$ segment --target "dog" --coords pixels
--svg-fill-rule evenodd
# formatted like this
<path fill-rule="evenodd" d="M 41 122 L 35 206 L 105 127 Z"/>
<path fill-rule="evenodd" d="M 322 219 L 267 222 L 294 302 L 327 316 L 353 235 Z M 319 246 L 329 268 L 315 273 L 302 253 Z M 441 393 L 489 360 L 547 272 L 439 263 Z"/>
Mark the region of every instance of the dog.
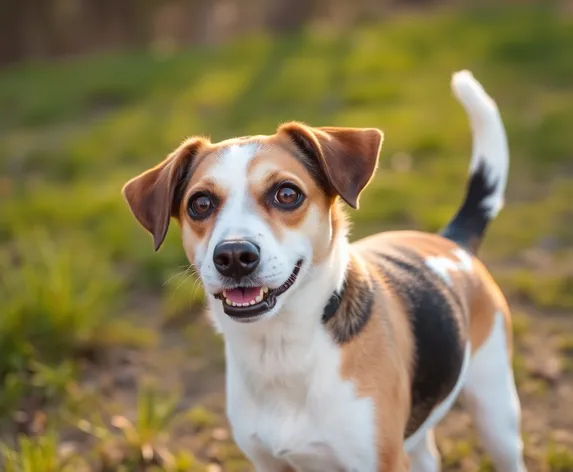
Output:
<path fill-rule="evenodd" d="M 525 472 L 520 426 L 520 406 L 511 365 L 512 348 L 510 310 L 500 290 L 476 255 L 487 227 L 503 206 L 509 163 L 507 138 L 497 105 L 469 70 L 452 74 L 452 90 L 467 112 L 473 133 L 473 150 L 465 199 L 454 217 L 439 234 L 411 231 L 388 231 L 349 244 L 345 204 L 357 210 L 361 194 L 375 173 L 384 134 L 375 128 L 312 127 L 297 121 L 280 125 L 275 134 L 235 138 L 212 144 L 206 137 L 190 137 L 156 166 L 126 182 L 122 192 L 135 218 L 153 237 L 155 251 L 163 244 L 171 217 L 179 222 L 183 249 L 204 286 L 211 319 L 225 341 L 227 414 L 235 441 L 258 472 L 348 472 L 439 471 L 440 461 L 433 430 L 459 396 L 465 397 L 484 447 L 499 472 Z"/>

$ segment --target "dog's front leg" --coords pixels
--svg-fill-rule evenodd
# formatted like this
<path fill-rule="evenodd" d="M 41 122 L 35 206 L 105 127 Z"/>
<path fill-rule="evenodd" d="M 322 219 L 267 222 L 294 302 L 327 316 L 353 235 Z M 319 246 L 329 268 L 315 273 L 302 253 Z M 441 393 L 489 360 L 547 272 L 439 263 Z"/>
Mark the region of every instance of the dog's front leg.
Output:
<path fill-rule="evenodd" d="M 387 428 L 378 449 L 378 465 L 377 472 L 410 472 L 410 458 L 404 449 L 403 428 Z M 392 415 L 388 415 L 386 418 L 388 421 L 388 425 L 393 424 L 398 425 L 403 418 L 399 417 L 392 422 L 389 421 Z"/>
<path fill-rule="evenodd" d="M 410 472 L 410 460 L 407 454 L 402 451 L 404 450 L 397 450 L 395 451 L 389 451 L 384 455 L 380 465 L 377 472 Z"/>

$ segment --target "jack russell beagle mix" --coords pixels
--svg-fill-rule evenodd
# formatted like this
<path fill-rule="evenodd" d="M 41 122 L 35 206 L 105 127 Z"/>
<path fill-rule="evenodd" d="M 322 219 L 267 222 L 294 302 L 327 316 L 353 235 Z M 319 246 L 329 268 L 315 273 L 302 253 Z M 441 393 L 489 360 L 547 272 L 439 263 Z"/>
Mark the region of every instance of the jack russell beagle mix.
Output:
<path fill-rule="evenodd" d="M 504 296 L 476 254 L 487 227 L 503 205 L 509 162 L 505 130 L 496 104 L 468 70 L 452 75 L 452 90 L 468 114 L 473 133 L 473 151 L 465 200 L 451 222 L 438 234 L 410 231 L 383 232 L 349 244 L 348 225 L 342 202 L 358 209 L 359 197 L 375 173 L 383 135 L 377 128 L 311 127 L 296 121 L 281 125 L 274 134 L 235 138 L 216 143 L 200 136 L 187 139 L 162 162 L 126 183 L 122 192 L 137 221 L 152 234 L 156 251 L 162 244 L 172 216 L 180 225 L 184 252 L 196 269 L 204 287 L 213 323 L 225 339 L 227 412 L 235 440 L 258 472 L 350 472 L 439 471 L 440 463 L 433 430 L 461 393 L 466 398 L 481 440 L 499 472 L 525 472 L 520 429 L 520 405 L 512 373 L 510 313 Z"/>

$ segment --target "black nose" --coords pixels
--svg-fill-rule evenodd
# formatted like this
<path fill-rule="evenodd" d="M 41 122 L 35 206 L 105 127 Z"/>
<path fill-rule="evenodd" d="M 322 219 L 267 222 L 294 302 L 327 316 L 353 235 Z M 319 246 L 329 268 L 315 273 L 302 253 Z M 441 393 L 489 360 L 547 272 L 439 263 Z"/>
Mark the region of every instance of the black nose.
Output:
<path fill-rule="evenodd" d="M 215 266 L 219 273 L 225 276 L 239 278 L 251 274 L 258 266 L 260 259 L 260 251 L 258 246 L 251 242 L 244 240 L 229 240 L 218 243 L 214 250 L 213 259 Z"/>

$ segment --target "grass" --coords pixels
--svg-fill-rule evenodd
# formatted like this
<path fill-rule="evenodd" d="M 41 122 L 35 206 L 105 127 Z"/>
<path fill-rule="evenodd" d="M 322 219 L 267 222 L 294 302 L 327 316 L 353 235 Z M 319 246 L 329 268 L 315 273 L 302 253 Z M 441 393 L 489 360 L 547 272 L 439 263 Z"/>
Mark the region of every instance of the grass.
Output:
<path fill-rule="evenodd" d="M 137 398 L 136 413 L 136 419 L 132 422 L 124 416 L 118 415 L 111 418 L 111 423 L 120 433 L 117 439 L 125 451 L 125 457 L 120 458 L 122 463 L 127 463 L 134 467 L 140 467 L 149 464 L 174 464 L 174 459 L 168 448 L 169 432 L 178 418 L 177 409 L 178 398 L 173 395 L 169 397 L 162 397 L 152 388 L 146 386 L 141 389 Z"/>
<path fill-rule="evenodd" d="M 57 437 L 53 432 L 37 439 L 32 439 L 25 436 L 19 438 L 17 452 L 6 447 L 1 447 L 0 454 L 4 461 L 4 471 L 9 472 L 78 472 L 87 470 L 87 464 L 78 455 L 70 455 L 66 457 L 59 454 Z"/>
<path fill-rule="evenodd" d="M 546 455 L 546 459 L 548 463 L 551 472 L 564 472 L 568 471 L 573 470 L 573 453 L 569 450 L 562 446 L 556 445 L 551 443 L 548 448 Z"/>
<path fill-rule="evenodd" d="M 297 36 L 274 39 L 259 34 L 223 47 L 206 50 L 184 50 L 160 57 L 150 52 L 89 57 L 60 63 L 31 63 L 4 70 L 0 77 L 0 323 L 0 409 L 6 415 L 20 408 L 33 391 L 55 403 L 68 395 L 69 385 L 83 376 L 81 358 L 90 352 L 139 343 L 146 335 L 130 313 L 150 312 L 145 300 L 153 299 L 154 316 L 164 321 L 182 318 L 202 303 L 202 292 L 189 272 L 174 224 L 160 253 L 153 253 L 151 238 L 134 222 L 120 194 L 122 183 L 160 160 L 183 138 L 192 134 L 208 134 L 215 140 L 238 134 L 272 132 L 280 121 L 296 119 L 318 125 L 379 126 L 386 134 L 378 175 L 364 194 L 360 211 L 352 213 L 354 239 L 376 230 L 408 227 L 432 231 L 440 228 L 454 212 L 463 194 L 470 149 L 470 134 L 464 112 L 451 96 L 448 84 L 452 71 L 470 67 L 500 104 L 513 153 L 507 208 L 491 228 L 482 253 L 509 296 L 539 309 L 563 312 L 572 309 L 573 171 L 573 96 L 571 92 L 573 31 L 570 17 L 556 13 L 548 5 L 519 8 L 462 9 L 424 15 L 411 14 L 361 26 L 346 32 L 308 29 Z M 221 345 L 191 322 L 186 334 L 193 358 Z M 519 322 L 515 332 L 521 338 L 529 323 Z M 30 470 L 20 463 L 14 462 L 14 470 Z M 195 422 L 207 421 L 195 411 Z M 33 450 L 32 442 L 20 446 Z"/>

